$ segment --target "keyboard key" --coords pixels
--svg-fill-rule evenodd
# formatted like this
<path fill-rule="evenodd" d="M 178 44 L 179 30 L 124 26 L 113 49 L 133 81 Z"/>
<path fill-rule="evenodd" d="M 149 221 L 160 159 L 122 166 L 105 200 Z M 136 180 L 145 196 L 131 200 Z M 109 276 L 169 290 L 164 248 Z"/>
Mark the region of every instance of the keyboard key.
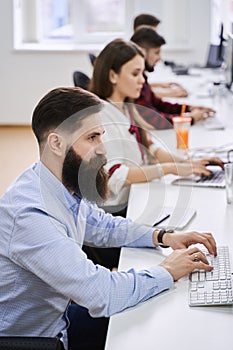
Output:
<path fill-rule="evenodd" d="M 199 280 L 198 276 L 198 272 L 193 272 L 191 276 L 191 281 L 193 282 L 197 282 Z"/>

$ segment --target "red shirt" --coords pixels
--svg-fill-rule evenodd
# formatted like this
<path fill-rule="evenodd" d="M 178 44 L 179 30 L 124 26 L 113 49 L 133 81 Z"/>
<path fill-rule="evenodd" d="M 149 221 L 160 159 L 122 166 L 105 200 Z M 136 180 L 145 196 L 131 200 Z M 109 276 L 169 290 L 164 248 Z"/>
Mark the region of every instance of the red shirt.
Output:
<path fill-rule="evenodd" d="M 156 97 L 154 93 L 151 88 L 150 83 L 149 85 L 147 77 L 144 73 L 145 82 L 142 89 L 140 97 L 135 101 L 138 110 L 140 114 L 144 119 L 144 120 L 150 124 L 156 129 L 168 129 L 173 127 L 172 118 L 176 115 L 180 115 L 182 106 L 182 104 L 166 102 L 160 98 Z M 187 104 L 185 111 L 186 113 L 189 107 Z"/>

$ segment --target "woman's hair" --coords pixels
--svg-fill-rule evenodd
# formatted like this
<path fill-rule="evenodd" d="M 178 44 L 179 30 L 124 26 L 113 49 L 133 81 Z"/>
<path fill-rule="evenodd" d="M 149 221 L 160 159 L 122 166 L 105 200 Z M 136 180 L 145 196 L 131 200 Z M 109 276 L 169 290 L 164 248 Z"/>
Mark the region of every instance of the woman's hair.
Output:
<path fill-rule="evenodd" d="M 122 39 L 115 39 L 106 46 L 101 52 L 98 56 L 95 61 L 93 73 L 89 88 L 90 91 L 94 93 L 102 99 L 106 100 L 112 95 L 113 91 L 113 85 L 109 78 L 110 69 L 116 73 L 119 74 L 123 65 L 134 58 L 135 56 L 139 55 L 144 58 L 144 55 L 140 48 L 134 43 L 130 41 L 125 41 Z M 142 125 L 137 121 L 142 118 L 137 116 L 138 114 L 133 105 L 129 103 L 129 110 L 132 117 L 135 123 L 139 128 L 141 139 L 142 144 L 146 147 L 148 147 L 147 134 Z M 132 102 L 134 101 L 128 98 L 124 102 Z"/>
<path fill-rule="evenodd" d="M 89 88 L 89 90 L 97 95 L 102 99 L 106 99 L 112 95 L 113 90 L 113 86 L 109 78 L 109 73 L 111 69 L 116 73 L 120 73 L 121 67 L 126 63 L 131 60 L 137 55 L 144 56 L 140 48 L 134 43 L 130 41 L 125 41 L 122 39 L 115 39 L 108 44 L 101 52 L 98 56 L 95 61 L 93 73 Z"/>

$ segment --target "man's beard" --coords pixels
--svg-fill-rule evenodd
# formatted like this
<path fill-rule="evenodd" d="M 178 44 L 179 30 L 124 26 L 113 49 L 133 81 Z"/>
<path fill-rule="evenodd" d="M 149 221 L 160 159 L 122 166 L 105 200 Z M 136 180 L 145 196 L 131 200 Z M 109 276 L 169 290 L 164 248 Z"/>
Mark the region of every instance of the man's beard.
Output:
<path fill-rule="evenodd" d="M 62 172 L 62 182 L 67 189 L 76 193 L 79 197 L 88 199 L 88 201 L 96 203 L 100 205 L 107 199 L 108 189 L 107 182 L 108 184 L 108 176 L 103 166 L 106 164 L 106 157 L 103 155 L 97 155 L 88 162 L 83 160 L 74 150 L 71 146 L 64 160 Z"/>
<path fill-rule="evenodd" d="M 154 66 L 149 65 L 147 61 L 145 61 L 145 70 L 148 72 L 153 72 L 154 70 Z"/>

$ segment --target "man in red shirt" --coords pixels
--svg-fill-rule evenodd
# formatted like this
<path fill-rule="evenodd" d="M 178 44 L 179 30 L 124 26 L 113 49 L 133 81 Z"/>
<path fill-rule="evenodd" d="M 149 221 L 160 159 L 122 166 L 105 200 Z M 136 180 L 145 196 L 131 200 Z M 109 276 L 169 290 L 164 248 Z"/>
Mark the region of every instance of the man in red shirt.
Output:
<path fill-rule="evenodd" d="M 200 120 L 202 120 L 213 115 L 214 114 L 214 110 L 210 108 L 198 106 L 193 106 L 176 103 L 165 102 L 154 93 L 151 86 L 148 82 L 146 74 L 144 74 L 145 81 L 140 97 L 135 101 L 139 105 L 138 109 L 143 118 L 156 129 L 167 129 L 172 127 L 172 118 L 176 115 L 180 115 L 184 113 L 189 112 L 192 119 L 192 124 Z M 166 43 L 164 38 L 157 33 L 154 29 L 148 27 L 144 27 L 137 30 L 133 35 L 130 40 L 139 45 L 145 54 L 145 70 L 149 72 L 153 71 L 156 64 L 161 58 L 160 54 L 161 46 Z"/>

